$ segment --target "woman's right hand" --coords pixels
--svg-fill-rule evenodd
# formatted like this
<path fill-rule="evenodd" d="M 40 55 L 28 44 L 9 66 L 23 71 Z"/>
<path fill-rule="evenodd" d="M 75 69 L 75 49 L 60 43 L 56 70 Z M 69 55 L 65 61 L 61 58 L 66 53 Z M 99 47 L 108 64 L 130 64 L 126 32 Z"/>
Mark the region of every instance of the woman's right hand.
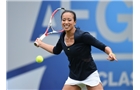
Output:
<path fill-rule="evenodd" d="M 38 38 L 34 41 L 37 42 L 37 46 L 40 47 L 40 46 L 42 42 L 43 41 L 39 38 Z"/>

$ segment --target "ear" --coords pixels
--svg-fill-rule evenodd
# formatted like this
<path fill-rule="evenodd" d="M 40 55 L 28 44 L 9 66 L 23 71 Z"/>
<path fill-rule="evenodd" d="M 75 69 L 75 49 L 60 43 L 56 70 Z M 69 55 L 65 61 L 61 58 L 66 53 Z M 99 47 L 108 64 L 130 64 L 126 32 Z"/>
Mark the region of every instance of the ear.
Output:
<path fill-rule="evenodd" d="M 76 25 L 76 20 L 75 23 L 74 25 Z"/>

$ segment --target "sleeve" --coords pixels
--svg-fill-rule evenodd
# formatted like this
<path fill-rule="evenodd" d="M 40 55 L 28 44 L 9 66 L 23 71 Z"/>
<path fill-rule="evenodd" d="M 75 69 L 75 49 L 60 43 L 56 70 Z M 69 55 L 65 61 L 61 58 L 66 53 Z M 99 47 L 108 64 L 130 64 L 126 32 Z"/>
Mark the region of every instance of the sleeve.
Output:
<path fill-rule="evenodd" d="M 88 32 L 86 32 L 82 34 L 82 38 L 83 42 L 89 45 L 91 45 L 103 51 L 105 51 L 105 49 L 106 45 L 98 40 L 94 37 Z"/>
<path fill-rule="evenodd" d="M 55 47 L 54 45 L 53 51 L 53 54 L 60 54 L 62 50 L 61 40 L 60 37 L 57 43 Z"/>

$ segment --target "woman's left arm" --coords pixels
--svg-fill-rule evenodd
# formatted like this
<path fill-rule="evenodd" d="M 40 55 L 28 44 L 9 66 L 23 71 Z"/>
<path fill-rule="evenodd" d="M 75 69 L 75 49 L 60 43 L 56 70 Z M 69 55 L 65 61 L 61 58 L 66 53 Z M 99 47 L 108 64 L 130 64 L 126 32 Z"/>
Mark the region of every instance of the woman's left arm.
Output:
<path fill-rule="evenodd" d="M 89 34 L 91 33 L 86 32 L 82 35 L 84 37 L 82 39 L 84 43 L 91 45 L 103 51 L 107 54 L 108 54 L 108 58 L 107 59 L 111 61 L 117 60 L 114 53 L 112 51 L 110 47 L 108 46 L 107 46 L 101 42 L 91 35 Z"/>

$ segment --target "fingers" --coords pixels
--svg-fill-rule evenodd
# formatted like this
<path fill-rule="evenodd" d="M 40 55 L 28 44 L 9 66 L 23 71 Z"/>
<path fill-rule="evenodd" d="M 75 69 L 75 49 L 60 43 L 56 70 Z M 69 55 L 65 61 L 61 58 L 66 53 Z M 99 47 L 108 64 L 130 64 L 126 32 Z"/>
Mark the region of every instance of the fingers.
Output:
<path fill-rule="evenodd" d="M 39 38 L 37 38 L 36 41 L 41 41 L 41 39 Z"/>
<path fill-rule="evenodd" d="M 40 38 L 38 38 L 36 39 L 34 45 L 35 43 L 35 46 L 39 47 L 40 43 L 42 42 Z"/>
<path fill-rule="evenodd" d="M 113 60 L 118 61 L 114 53 L 110 53 L 107 59 L 111 61 L 115 61 Z"/>

